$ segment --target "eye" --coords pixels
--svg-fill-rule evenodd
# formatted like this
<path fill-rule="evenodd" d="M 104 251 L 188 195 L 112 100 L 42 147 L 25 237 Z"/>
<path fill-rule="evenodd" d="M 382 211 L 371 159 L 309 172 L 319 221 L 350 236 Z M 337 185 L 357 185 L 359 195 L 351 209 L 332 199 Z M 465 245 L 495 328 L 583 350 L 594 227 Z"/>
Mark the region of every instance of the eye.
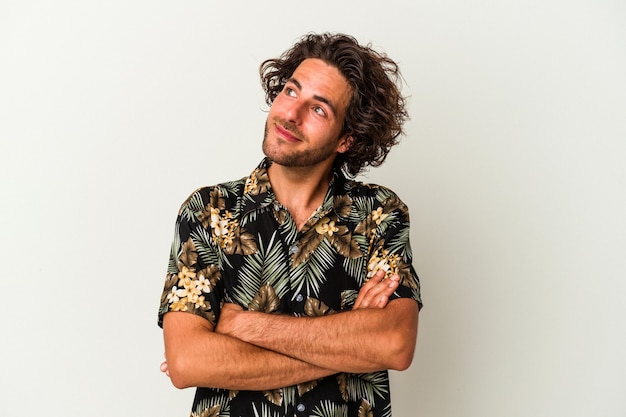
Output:
<path fill-rule="evenodd" d="M 314 106 L 313 109 L 313 111 L 317 114 L 321 116 L 327 116 L 327 114 L 324 108 L 320 106 Z"/>
<path fill-rule="evenodd" d="M 285 94 L 289 96 L 294 97 L 296 96 L 296 93 L 294 89 L 290 87 L 285 87 L 284 90 Z"/>

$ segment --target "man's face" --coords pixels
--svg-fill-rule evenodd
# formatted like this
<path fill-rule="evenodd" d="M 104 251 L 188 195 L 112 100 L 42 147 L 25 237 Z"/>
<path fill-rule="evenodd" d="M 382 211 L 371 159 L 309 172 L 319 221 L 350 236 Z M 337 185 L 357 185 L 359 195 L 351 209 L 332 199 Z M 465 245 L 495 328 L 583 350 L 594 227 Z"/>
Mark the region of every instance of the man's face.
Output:
<path fill-rule="evenodd" d="M 351 94 L 350 86 L 339 70 L 318 59 L 306 59 L 296 69 L 272 104 L 266 123 L 263 145 L 263 151 L 274 163 L 289 167 L 309 167 L 325 163 L 330 167 L 337 153 L 345 152 L 349 146 L 351 138 L 346 134 L 340 136 L 345 114 Z"/>

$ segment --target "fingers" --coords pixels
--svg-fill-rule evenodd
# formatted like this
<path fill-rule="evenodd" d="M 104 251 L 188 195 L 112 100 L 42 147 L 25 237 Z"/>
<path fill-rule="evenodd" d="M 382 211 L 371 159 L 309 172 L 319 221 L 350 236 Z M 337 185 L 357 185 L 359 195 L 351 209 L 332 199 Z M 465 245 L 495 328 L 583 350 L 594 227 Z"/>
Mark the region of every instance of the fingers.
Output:
<path fill-rule="evenodd" d="M 363 285 L 359 291 L 357 298 L 353 307 L 353 309 L 363 308 L 368 306 L 372 301 L 371 297 L 375 293 L 369 292 L 381 282 L 386 274 L 383 270 L 379 270 Z"/>
<path fill-rule="evenodd" d="M 167 360 L 163 361 L 160 366 L 160 371 L 164 373 L 169 377 L 169 370 L 167 362 Z M 164 356 L 166 359 L 166 354 L 164 351 Z"/>
<path fill-rule="evenodd" d="M 169 377 L 169 370 L 168 368 L 167 361 L 164 361 L 160 366 L 160 371 L 164 373 Z"/>
<path fill-rule="evenodd" d="M 399 284 L 399 276 L 394 274 L 385 279 L 385 271 L 379 270 L 363 286 L 360 290 L 354 305 L 353 309 L 364 308 L 383 308 L 387 305 L 389 298 L 397 288 Z"/>

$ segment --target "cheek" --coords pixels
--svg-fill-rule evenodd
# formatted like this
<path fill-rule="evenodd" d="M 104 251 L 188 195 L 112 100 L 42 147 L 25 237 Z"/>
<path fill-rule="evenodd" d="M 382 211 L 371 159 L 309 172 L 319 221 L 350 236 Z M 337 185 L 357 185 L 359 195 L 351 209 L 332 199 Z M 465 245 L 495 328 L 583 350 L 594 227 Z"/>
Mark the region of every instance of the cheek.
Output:
<path fill-rule="evenodd" d="M 270 109 L 268 114 L 268 118 L 273 119 L 285 119 L 287 116 L 287 109 L 284 101 L 277 100 L 275 100 Z"/>
<path fill-rule="evenodd" d="M 274 100 L 272 104 L 271 108 L 280 108 L 284 107 L 289 99 L 285 94 L 281 93 Z"/>

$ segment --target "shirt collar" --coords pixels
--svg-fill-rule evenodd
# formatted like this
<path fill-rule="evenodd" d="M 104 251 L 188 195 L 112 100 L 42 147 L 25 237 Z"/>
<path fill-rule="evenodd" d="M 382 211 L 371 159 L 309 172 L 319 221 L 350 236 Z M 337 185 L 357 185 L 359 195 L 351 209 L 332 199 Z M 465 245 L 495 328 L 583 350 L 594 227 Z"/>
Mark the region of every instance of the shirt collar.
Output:
<path fill-rule="evenodd" d="M 272 190 L 267 171 L 267 169 L 271 164 L 268 158 L 264 158 L 260 163 L 245 180 L 242 205 L 242 212 L 245 213 L 264 208 L 276 201 L 275 196 Z"/>
<path fill-rule="evenodd" d="M 277 202 L 275 195 L 271 187 L 267 170 L 272 162 L 266 157 L 261 162 L 245 180 L 242 207 L 242 213 L 246 213 L 264 208 Z M 334 210 L 338 197 L 343 197 L 346 193 L 346 178 L 339 168 L 333 168 L 333 174 L 329 188 L 321 206 L 321 212 L 328 213 Z"/>

